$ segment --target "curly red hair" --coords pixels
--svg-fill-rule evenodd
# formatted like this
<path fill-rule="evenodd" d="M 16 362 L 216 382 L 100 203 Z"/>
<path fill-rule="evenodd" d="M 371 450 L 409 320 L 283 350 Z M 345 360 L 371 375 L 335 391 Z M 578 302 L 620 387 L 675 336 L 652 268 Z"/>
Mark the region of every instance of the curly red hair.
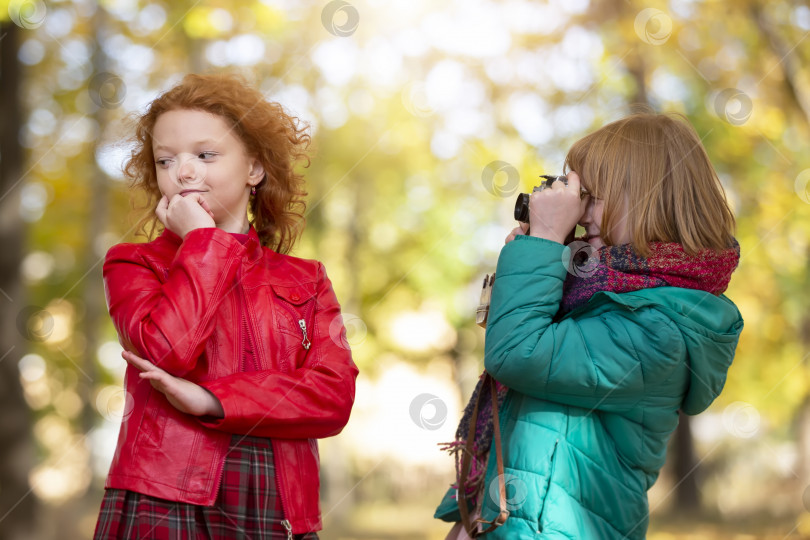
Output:
<path fill-rule="evenodd" d="M 146 192 L 148 213 L 137 224 L 138 233 L 152 240 L 158 223 L 154 210 L 162 196 L 158 186 L 152 144 L 152 132 L 159 116 L 168 111 L 182 109 L 199 110 L 218 115 L 227 121 L 245 146 L 247 154 L 256 158 L 264 167 L 265 177 L 256 187 L 256 194 L 250 197 L 249 206 L 251 223 L 256 230 L 262 244 L 281 253 L 289 253 L 303 228 L 306 190 L 304 176 L 295 170 L 298 161 L 306 161 L 305 167 L 309 165 L 308 149 L 311 139 L 306 126 L 296 117 L 287 114 L 279 103 L 267 101 L 262 94 L 236 74 L 188 74 L 175 86 L 152 101 L 145 113 L 136 117 L 134 148 L 124 167 L 124 173 L 131 181 L 131 187 Z M 147 225 L 152 227 L 146 232 Z"/>

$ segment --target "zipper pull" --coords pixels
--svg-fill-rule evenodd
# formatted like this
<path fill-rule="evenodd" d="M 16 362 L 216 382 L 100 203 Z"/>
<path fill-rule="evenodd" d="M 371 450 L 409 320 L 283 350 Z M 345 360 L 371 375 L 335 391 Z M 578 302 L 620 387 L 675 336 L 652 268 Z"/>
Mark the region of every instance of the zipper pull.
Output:
<path fill-rule="evenodd" d="M 307 350 L 309 350 L 311 343 L 308 338 L 307 333 L 306 324 L 304 319 L 299 319 L 298 322 L 303 334 L 302 346 Z"/>
<path fill-rule="evenodd" d="M 290 522 L 286 519 L 285 519 L 281 521 L 281 525 L 286 529 L 287 533 L 287 539 L 289 540 L 293 540 L 292 529 Z"/>

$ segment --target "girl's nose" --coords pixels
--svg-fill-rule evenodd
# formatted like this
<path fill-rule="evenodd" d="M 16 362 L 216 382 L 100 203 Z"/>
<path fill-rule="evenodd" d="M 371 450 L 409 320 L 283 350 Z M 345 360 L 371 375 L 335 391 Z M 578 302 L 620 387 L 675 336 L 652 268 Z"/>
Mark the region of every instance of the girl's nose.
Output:
<path fill-rule="evenodd" d="M 586 205 L 585 211 L 580 220 L 580 224 L 584 226 L 592 223 L 593 219 L 594 199 L 592 196 L 588 195 L 588 201 Z"/>
<path fill-rule="evenodd" d="M 178 180 L 188 183 L 189 182 L 197 182 L 202 181 L 205 177 L 205 164 L 200 162 L 196 157 L 192 157 L 180 160 L 178 171 Z"/>

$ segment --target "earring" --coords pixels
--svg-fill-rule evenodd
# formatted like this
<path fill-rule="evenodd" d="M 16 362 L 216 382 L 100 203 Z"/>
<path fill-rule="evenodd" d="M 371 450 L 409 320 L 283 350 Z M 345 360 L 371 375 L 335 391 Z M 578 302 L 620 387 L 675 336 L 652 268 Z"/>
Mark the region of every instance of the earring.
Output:
<path fill-rule="evenodd" d="M 251 190 L 251 194 L 254 195 L 256 194 L 256 188 L 254 185 Z"/>

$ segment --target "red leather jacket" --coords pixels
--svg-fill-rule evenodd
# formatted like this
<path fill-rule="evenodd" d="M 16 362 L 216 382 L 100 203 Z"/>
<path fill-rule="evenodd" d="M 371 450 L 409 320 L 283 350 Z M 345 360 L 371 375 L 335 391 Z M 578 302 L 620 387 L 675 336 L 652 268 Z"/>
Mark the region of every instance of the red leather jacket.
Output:
<path fill-rule="evenodd" d="M 357 370 L 351 358 L 338 303 L 321 263 L 282 255 L 262 246 L 253 227 L 247 235 L 234 235 L 216 228 L 195 229 L 182 238 L 168 230 L 150 243 L 117 245 L 108 251 L 103 269 L 107 305 L 122 346 L 153 362 L 171 374 L 194 381 L 210 390 L 221 401 L 225 414 L 223 419 L 199 418 L 179 412 L 129 365 L 124 378 L 127 398 L 117 446 L 105 487 L 131 490 L 161 498 L 201 505 L 213 505 L 218 492 L 224 460 L 233 433 L 272 438 L 278 486 L 284 512 L 296 534 L 320 530 L 318 439 L 338 434 L 348 421 L 354 399 Z M 252 339 L 256 371 L 240 371 L 240 361 L 246 339 Z M 244 336 L 243 313 L 251 336 Z"/>

